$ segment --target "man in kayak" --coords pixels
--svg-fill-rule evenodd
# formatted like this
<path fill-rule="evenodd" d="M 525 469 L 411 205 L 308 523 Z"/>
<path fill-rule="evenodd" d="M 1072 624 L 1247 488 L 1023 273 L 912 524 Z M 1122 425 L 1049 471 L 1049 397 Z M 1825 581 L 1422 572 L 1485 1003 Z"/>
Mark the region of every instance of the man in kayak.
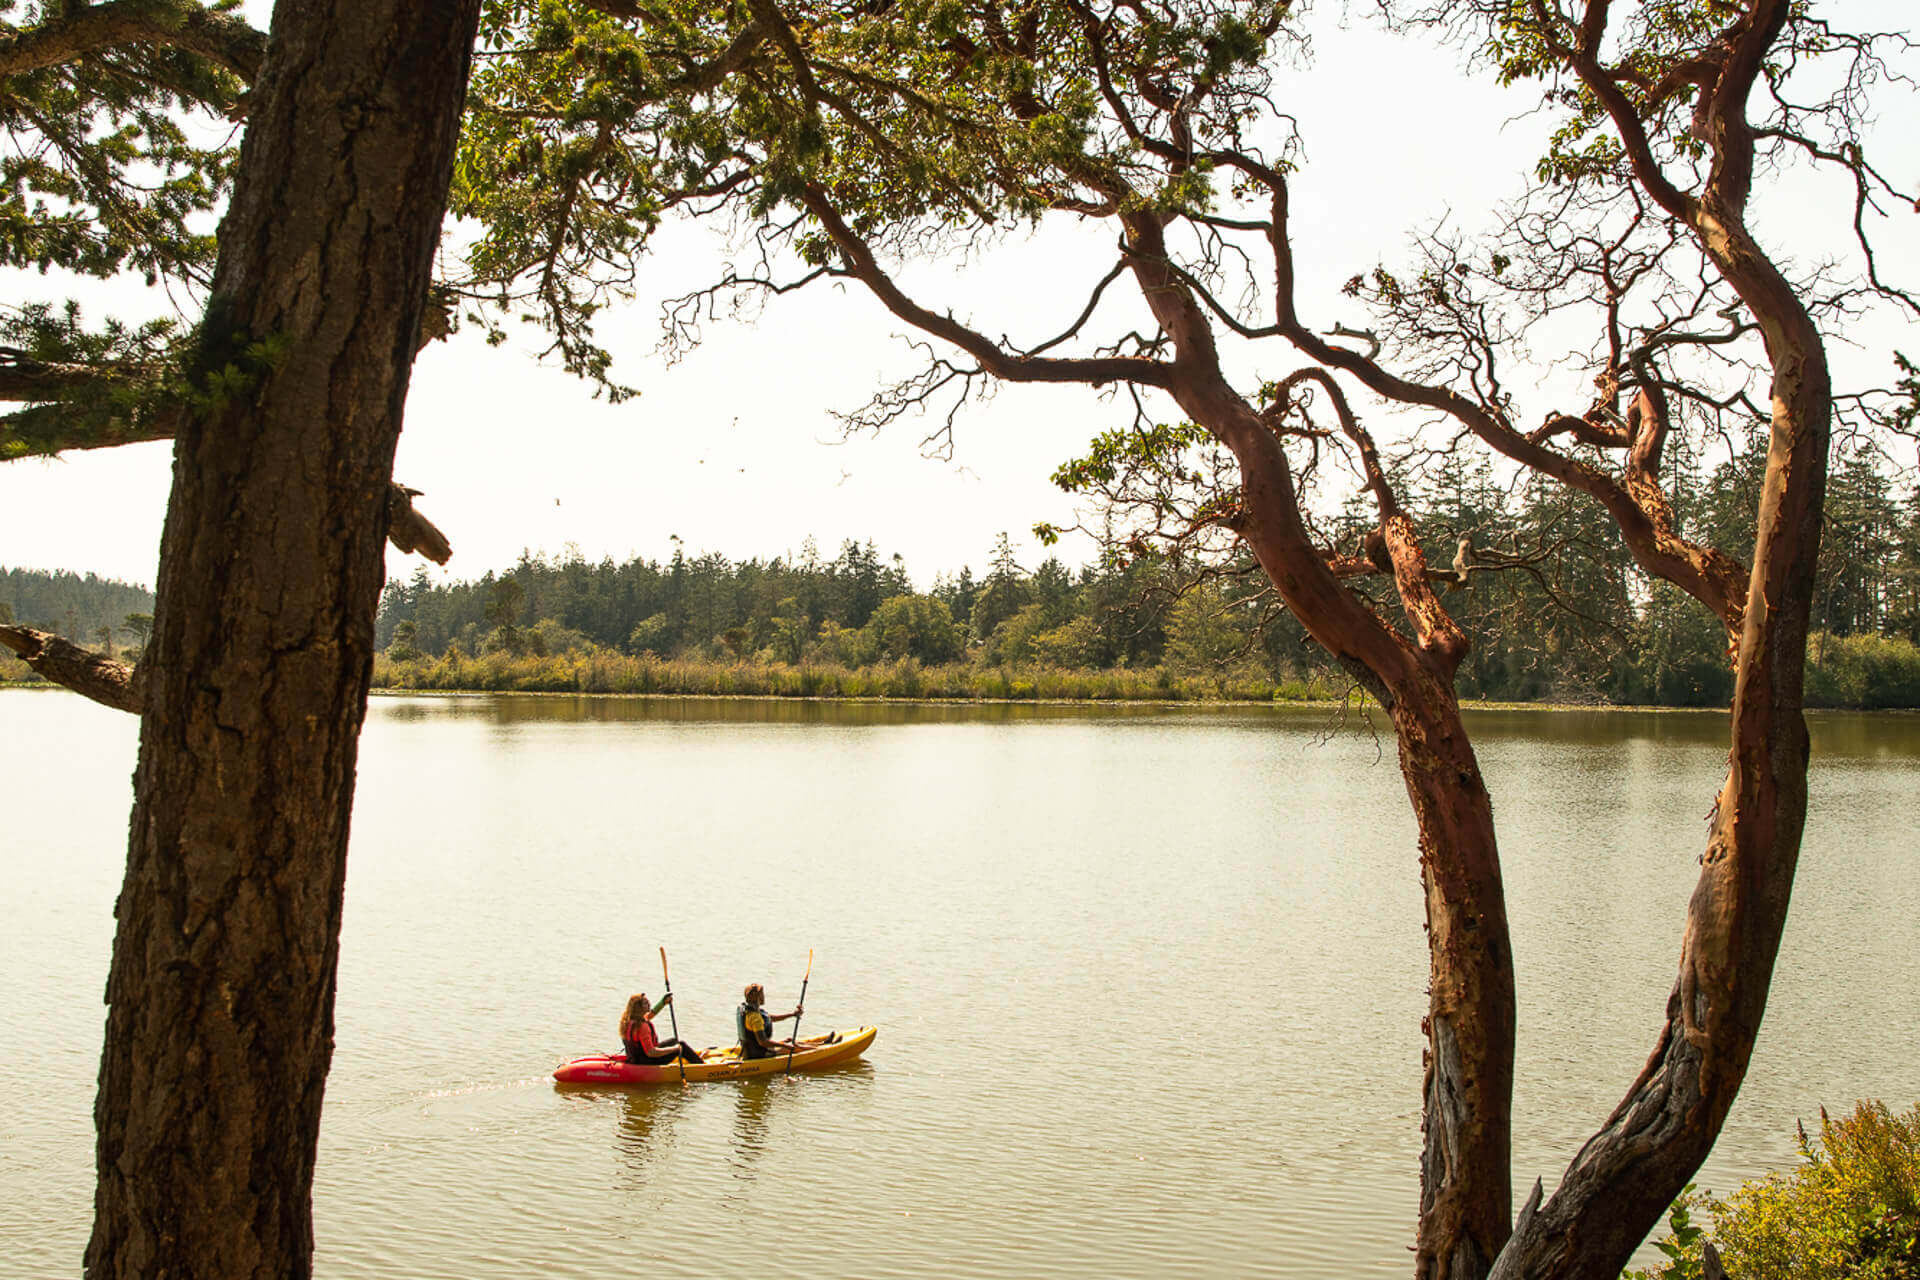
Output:
<path fill-rule="evenodd" d="M 796 1042 L 772 1038 L 772 1024 L 781 1021 L 797 1019 L 804 1010 L 800 1005 L 786 1014 L 772 1015 L 762 1008 L 765 996 L 762 984 L 752 983 L 744 989 L 744 1000 L 735 1013 L 742 1059 L 756 1059 L 797 1051 Z"/>
<path fill-rule="evenodd" d="M 622 1016 L 619 1028 L 627 1062 L 637 1064 L 665 1064 L 679 1060 L 699 1064 L 702 1060 L 699 1054 L 676 1038 L 660 1041 L 652 1022 L 655 1015 L 672 1000 L 671 992 L 656 1004 L 650 1004 L 646 995 L 642 992 L 631 997 Z"/>

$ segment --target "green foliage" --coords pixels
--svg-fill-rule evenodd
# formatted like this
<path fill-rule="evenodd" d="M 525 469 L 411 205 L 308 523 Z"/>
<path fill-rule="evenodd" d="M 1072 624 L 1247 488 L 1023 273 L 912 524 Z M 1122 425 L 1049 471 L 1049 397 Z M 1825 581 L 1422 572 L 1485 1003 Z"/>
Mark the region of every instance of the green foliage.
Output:
<path fill-rule="evenodd" d="M 1565 49 L 1579 44 L 1579 33 L 1558 8 L 1521 3 L 1501 4 L 1481 52 L 1497 70 L 1501 84 L 1542 81 L 1544 102 L 1562 118 L 1535 173 L 1541 182 L 1553 185 L 1616 182 L 1624 169 L 1625 155 L 1597 95 L 1572 75 Z M 1740 0 L 1649 0 L 1624 13 L 1608 52 L 1618 85 L 1655 147 L 1676 158 L 1689 159 L 1703 155 L 1703 146 L 1686 128 L 1696 89 L 1694 81 L 1678 73 L 1690 62 L 1712 53 L 1723 32 L 1740 15 Z"/>
<path fill-rule="evenodd" d="M 1700 1200 L 1695 1187 L 1690 1183 L 1668 1209 L 1669 1236 L 1656 1242 L 1655 1246 L 1669 1261 L 1654 1267 L 1624 1273 L 1628 1280 L 1702 1280 L 1704 1272 L 1702 1241 L 1705 1235 L 1704 1229 L 1694 1222 L 1692 1215 Z"/>
<path fill-rule="evenodd" d="M 1700 1275 L 1704 1240 L 1711 1239 L 1731 1280 L 1920 1280 L 1920 1104 L 1904 1115 L 1893 1116 L 1882 1102 L 1862 1102 L 1850 1116 L 1835 1121 L 1822 1109 L 1819 1139 L 1800 1134 L 1801 1167 L 1745 1184 L 1725 1200 L 1686 1192 L 1668 1214 L 1672 1234 L 1655 1245 L 1668 1259 L 1667 1263 L 1627 1273 L 1631 1280 L 1693 1280 Z M 1693 1208 L 1704 1208 L 1713 1222 L 1705 1232 L 1690 1220 Z"/>
<path fill-rule="evenodd" d="M 105 277 L 132 269 L 152 285 L 163 278 L 204 281 L 211 270 L 214 247 L 205 223 L 230 188 L 236 156 L 232 131 L 219 123 L 235 106 L 244 86 L 235 76 L 196 55 L 155 43 L 134 43 L 9 76 L 0 99 L 0 120 L 12 142 L 0 159 L 0 265 Z M 0 12 L 0 40 L 10 42 L 64 24 L 66 6 L 47 0 L 28 7 L 24 21 L 8 21 L 16 5 Z M 160 22 L 182 22 L 195 11 L 232 11 L 234 3 L 202 5 L 189 0 L 146 0 L 139 6 Z M 211 146 L 193 140 L 193 134 L 218 133 Z"/>
<path fill-rule="evenodd" d="M 1617 686 L 1626 702 L 1665 706 L 1724 706 L 1730 702 L 1734 675 L 1727 659 L 1724 627 L 1693 600 L 1667 582 L 1652 583 L 1646 601 L 1628 633 L 1628 639 L 1618 663 Z"/>
<path fill-rule="evenodd" d="M 1911 431 L 1920 417 L 1920 369 L 1902 353 L 1895 351 L 1894 356 L 1896 367 L 1902 376 L 1896 382 L 1896 400 L 1890 419 L 1893 426 L 1903 433 Z"/>
<path fill-rule="evenodd" d="M 978 642 L 988 642 L 1002 626 L 1028 606 L 1032 599 L 1032 586 L 1014 559 L 1007 534 L 998 535 L 991 563 L 991 571 L 972 602 L 970 621 L 973 637 Z"/>
<path fill-rule="evenodd" d="M 1273 679 L 1255 675 L 1231 680 L 1178 676 L 1162 668 L 1069 670 L 1036 663 L 996 666 L 961 663 L 926 666 L 911 658 L 862 664 L 670 660 L 625 655 L 594 647 L 541 656 L 495 651 L 473 659 L 455 646 L 438 659 L 422 655 L 401 662 L 390 651 L 375 658 L 374 687 L 397 690 L 573 693 L 796 698 L 854 698 L 975 701 L 1114 701 L 1245 702 L 1332 701 L 1344 696 L 1345 683 L 1328 679 Z"/>
<path fill-rule="evenodd" d="M 951 662 L 959 658 L 965 647 L 965 633 L 954 621 L 947 606 L 941 601 L 918 595 L 896 595 L 883 602 L 865 625 L 878 654 L 885 659 L 911 658 L 923 663 L 934 664 Z"/>
<path fill-rule="evenodd" d="M 166 284 L 176 307 L 210 282 L 215 257 L 214 222 L 233 184 L 245 83 L 264 53 L 265 37 L 240 18 L 238 0 L 125 0 L 110 7 L 41 2 L 0 6 L 0 45 L 21 56 L 0 91 L 0 116 L 9 144 L 0 150 L 0 265 L 105 278 L 136 274 L 149 286 Z M 0 309 L 0 357 L 17 377 L 7 397 L 28 406 L 0 420 L 0 461 L 170 435 L 174 421 L 167 413 L 184 405 L 218 408 L 245 391 L 278 357 L 274 342 L 224 334 L 212 344 L 208 328 L 186 335 L 167 320 L 131 328 L 114 320 L 88 332 L 73 301 L 60 304 L 25 303 Z"/>
<path fill-rule="evenodd" d="M 1218 585 L 1209 583 L 1184 593 L 1173 609 L 1169 623 L 1167 653 L 1170 667 L 1187 674 L 1216 673 L 1234 663 L 1246 659 L 1252 648 L 1256 618 L 1244 602 L 1231 596 Z"/>
<path fill-rule="evenodd" d="M 988 662 L 994 664 L 1027 664 L 1037 657 L 1037 643 L 1042 635 L 1049 635 L 1045 608 L 1037 603 L 1029 603 L 1019 608 L 995 627 L 983 642 L 983 654 Z"/>
<path fill-rule="evenodd" d="M 1876 709 L 1920 707 L 1920 647 L 1905 637 L 1862 634 L 1845 636 L 1817 633 L 1810 637 L 1806 678 L 1806 703 L 1814 707 Z"/>
<path fill-rule="evenodd" d="M 18 625 L 54 632 L 78 643 L 104 628 L 131 627 L 134 618 L 145 618 L 150 629 L 154 595 L 144 587 L 94 575 L 0 567 L 0 610 L 6 610 Z"/>
<path fill-rule="evenodd" d="M 412 621 L 404 621 L 395 626 L 392 638 L 386 650 L 386 658 L 392 662 L 401 663 L 417 661 L 422 655 L 415 643 L 417 630 Z"/>
<path fill-rule="evenodd" d="M 1001 534 L 978 582 L 969 568 L 913 593 L 898 557 L 885 561 L 870 543 L 847 542 L 830 561 L 809 547 L 792 560 L 730 562 L 718 556 L 615 563 L 527 558 L 505 577 L 436 586 L 420 571 L 411 583 L 390 583 L 379 624 L 382 644 L 409 622 L 421 655 L 440 654 L 454 641 L 470 653 L 540 644 L 556 655 L 585 644 L 658 659 L 732 659 L 797 666 L 817 663 L 855 669 L 896 658 L 936 667 L 965 655 L 980 662 L 1087 670 L 1166 666 L 1186 677 L 1285 680 L 1300 671 L 1344 679 L 1285 613 L 1253 623 L 1271 597 L 1231 608 L 1218 593 L 1181 596 L 1190 572 L 1159 556 L 1128 553 L 1074 575 L 1052 559 L 1028 573 Z M 1718 622 L 1677 588 L 1639 576 L 1605 513 L 1555 485 L 1530 484 L 1513 493 L 1484 467 L 1449 462 L 1402 488 L 1433 565 L 1449 563 L 1457 538 L 1471 534 L 1476 556 L 1506 546 L 1560 545 L 1562 553 L 1523 572 L 1477 572 L 1468 590 L 1447 590 L 1443 600 L 1475 640 L 1458 680 L 1463 696 L 1498 700 L 1725 707 L 1733 690 L 1726 638 Z M 1920 493 L 1896 502 L 1879 474 L 1849 463 L 1835 468 L 1830 498 L 1853 515 L 1833 544 L 1851 549 L 1823 560 L 1806 685 L 1809 706 L 1920 707 Z M 1757 436 L 1733 459 L 1675 495 L 1685 523 L 1722 543 L 1751 537 L 1751 501 L 1765 440 Z M 1353 546 L 1370 521 L 1357 509 L 1331 527 L 1334 545 Z M 1243 554 L 1219 565 L 1254 574 Z"/>
<path fill-rule="evenodd" d="M 1198 0 L 1114 11 L 1098 22 L 1076 5 L 903 0 L 882 4 L 814 0 L 780 6 L 777 19 L 751 5 L 685 0 L 647 6 L 645 22 L 625 23 L 580 0 L 489 0 L 450 207 L 483 226 L 462 284 L 493 337 L 513 318 L 546 328 L 565 367 L 622 396 L 592 331 L 597 312 L 630 289 L 634 258 L 664 218 L 677 211 L 742 215 L 766 246 L 787 250 L 816 277 L 842 269 L 823 225 L 796 213 L 808 191 L 825 191 L 855 231 L 883 246 L 974 234 L 1034 220 L 1070 192 L 1125 189 L 1116 207 L 1190 213 L 1213 208 L 1217 195 L 1210 160 L 1170 165 L 1145 155 L 1114 123 L 1091 52 L 1097 43 L 1108 64 L 1107 79 L 1144 117 L 1158 110 L 1144 98 L 1189 93 L 1202 117 L 1229 135 L 1264 101 L 1267 53 L 1291 0 L 1225 5 Z M 715 302 L 756 272 L 727 275 L 674 319 L 686 331 L 713 314 Z"/>
<path fill-rule="evenodd" d="M 49 455 L 82 444 L 107 443 L 134 435 L 142 418 L 177 397 L 183 388 L 176 361 L 177 328 L 171 320 L 160 320 L 133 327 L 109 318 L 97 331 L 88 329 L 78 304 L 70 300 L 59 306 L 38 302 L 0 311 L 0 351 L 9 367 L 22 373 L 42 372 L 48 392 L 42 404 L 0 420 L 0 462 L 24 456 Z M 79 377 L 81 371 L 101 371 L 102 377 Z"/>
<path fill-rule="evenodd" d="M 1045 665 L 1075 669 L 1098 666 L 1101 641 L 1099 625 L 1093 616 L 1081 616 L 1049 630 L 1033 635 L 1029 642 L 1034 661 Z"/>

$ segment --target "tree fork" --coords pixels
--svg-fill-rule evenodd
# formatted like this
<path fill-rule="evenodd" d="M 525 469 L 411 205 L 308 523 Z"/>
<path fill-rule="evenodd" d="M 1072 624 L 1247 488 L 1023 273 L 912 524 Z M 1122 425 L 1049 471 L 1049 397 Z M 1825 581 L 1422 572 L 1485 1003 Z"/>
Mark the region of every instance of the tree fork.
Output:
<path fill-rule="evenodd" d="M 1162 227 L 1151 215 L 1128 214 L 1130 266 L 1154 316 L 1177 349 L 1166 388 L 1191 420 L 1204 426 L 1234 453 L 1242 472 L 1245 519 L 1239 531 L 1281 597 L 1313 638 L 1351 670 L 1364 669 L 1390 712 L 1419 829 L 1430 960 L 1428 1096 L 1423 1111 L 1422 1213 L 1415 1248 L 1419 1280 L 1480 1280 L 1508 1236 L 1511 1217 L 1510 1124 L 1516 1022 L 1512 960 L 1491 805 L 1460 716 L 1451 676 L 1468 649 L 1465 637 L 1434 596 L 1419 545 L 1337 383 L 1322 370 L 1309 375 L 1326 390 L 1344 429 L 1361 453 L 1378 507 L 1398 592 L 1416 639 L 1408 641 L 1338 582 L 1307 532 L 1284 449 L 1264 420 L 1226 383 L 1207 317 L 1186 284 L 1170 268 Z"/>

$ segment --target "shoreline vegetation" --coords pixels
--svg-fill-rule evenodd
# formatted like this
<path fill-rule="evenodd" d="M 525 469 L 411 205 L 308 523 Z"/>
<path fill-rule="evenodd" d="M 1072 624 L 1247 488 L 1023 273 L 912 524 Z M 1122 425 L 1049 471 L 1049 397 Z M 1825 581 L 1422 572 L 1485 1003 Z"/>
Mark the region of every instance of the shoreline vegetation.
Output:
<path fill-rule="evenodd" d="M 988 666 L 964 663 L 924 665 L 912 658 L 861 665 L 669 659 L 596 650 L 538 657 L 492 652 L 476 658 L 453 654 L 396 661 L 384 655 L 376 658 L 372 685 L 379 692 L 511 692 L 796 699 L 976 702 L 1091 702 L 1338 703 L 1349 698 L 1349 685 L 1323 675 L 1275 678 L 1258 673 L 1178 674 L 1165 667 L 1088 670 L 1029 665 Z"/>
<path fill-rule="evenodd" d="M 1745 1182 L 1724 1200 L 1690 1184 L 1668 1210 L 1669 1235 L 1652 1243 L 1667 1261 L 1624 1273 L 1620 1280 L 1702 1280 L 1711 1246 L 1721 1275 L 1779 1280 L 1823 1280 L 1841 1276 L 1862 1280 L 1904 1280 L 1920 1272 L 1920 1105 L 1897 1115 L 1878 1100 L 1863 1100 L 1846 1117 L 1834 1118 L 1821 1106 L 1818 1138 L 1810 1138 L 1803 1124 L 1797 1129 L 1798 1165 Z"/>
<path fill-rule="evenodd" d="M 939 575 L 928 593 L 915 592 L 900 561 L 851 540 L 830 560 L 809 543 L 792 559 L 732 561 L 717 555 L 591 563 L 578 556 L 525 557 L 507 574 L 437 583 L 423 570 L 389 583 L 376 625 L 375 689 L 406 692 L 504 692 L 906 701 L 1196 704 L 1337 703 L 1359 696 L 1348 673 L 1289 616 L 1233 574 L 1189 578 L 1159 559 L 1072 569 L 1055 559 L 1024 570 L 1001 535 L 985 577 Z M 1723 631 L 1707 613 L 1654 587 L 1611 628 L 1559 608 L 1525 575 L 1484 581 L 1448 603 L 1476 638 L 1456 682 L 1470 706 L 1726 708 L 1733 693 Z M 1879 589 L 1870 608 L 1834 609 L 1809 637 L 1805 705 L 1819 709 L 1920 710 L 1920 605 Z M 152 627 L 152 596 L 141 587 L 71 573 L 0 569 L 0 619 L 54 632 L 126 663 L 136 662 Z M 0 648 L 0 685 L 38 677 Z"/>
<path fill-rule="evenodd" d="M 864 664 L 663 658 L 589 647 L 556 654 L 513 654 L 502 649 L 469 657 L 455 647 L 443 656 L 376 654 L 372 679 L 374 693 L 463 694 L 492 693 L 896 702 L 1287 705 L 1338 705 L 1370 701 L 1351 683 L 1330 672 L 1271 675 L 1255 669 L 1178 670 L 1168 665 L 1100 669 L 974 662 L 923 664 L 912 657 Z M 1920 649 L 1905 640 L 1880 637 L 1815 637 L 1808 667 L 1808 710 L 1920 711 Z M 1636 703 L 1559 696 L 1536 699 L 1469 698 L 1463 704 L 1476 709 L 1514 708 L 1587 711 L 1716 710 L 1700 704 Z M 23 663 L 0 652 L 0 688 L 54 688 Z M 113 655 L 130 661 L 138 655 L 120 649 Z"/>
<path fill-rule="evenodd" d="M 1136 668 L 1067 668 L 1041 664 L 921 663 L 912 657 L 864 664 L 663 658 L 591 649 L 541 656 L 491 652 L 473 658 L 456 651 L 437 657 L 376 655 L 372 686 L 379 692 L 503 692 L 853 700 L 977 702 L 1126 702 L 1339 704 L 1366 697 L 1351 682 L 1330 671 L 1271 674 L 1256 669 L 1180 670 L 1166 664 Z M 1808 662 L 1808 708 L 1835 710 L 1910 710 L 1920 707 L 1920 649 L 1905 641 L 1876 637 L 1851 637 L 1815 647 L 1825 660 Z M 1617 703 L 1604 699 L 1468 699 L 1470 705 L 1584 709 L 1717 709 L 1696 704 Z"/>

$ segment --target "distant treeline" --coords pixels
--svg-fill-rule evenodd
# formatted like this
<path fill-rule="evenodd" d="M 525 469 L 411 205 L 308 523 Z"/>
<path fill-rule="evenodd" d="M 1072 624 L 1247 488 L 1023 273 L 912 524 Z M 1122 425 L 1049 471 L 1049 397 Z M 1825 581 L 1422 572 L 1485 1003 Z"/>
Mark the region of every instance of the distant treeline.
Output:
<path fill-rule="evenodd" d="M 378 624 L 385 655 L 375 681 L 393 687 L 931 697 L 1319 697 L 1345 688 L 1345 674 L 1272 602 L 1249 565 L 1219 564 L 1204 574 L 1154 555 L 1074 570 L 1051 558 L 1029 570 L 1017 563 L 1003 534 L 980 577 L 967 567 L 916 593 L 900 558 L 850 540 L 830 559 L 808 544 L 797 557 L 736 561 L 717 555 L 598 562 L 527 555 L 508 573 L 437 586 L 423 572 L 389 585 Z M 1470 584 L 1444 597 L 1475 643 L 1459 677 L 1464 696 L 1496 700 L 1687 706 L 1726 706 L 1732 693 L 1723 631 L 1699 604 L 1638 571 L 1603 512 L 1551 486 L 1500 487 L 1485 471 L 1443 466 L 1427 483 L 1406 485 L 1415 521 L 1432 535 L 1431 564 L 1447 567 L 1465 537 Z M 1920 499 L 1894 495 L 1889 480 L 1866 459 L 1843 459 L 1834 468 L 1807 686 L 1811 706 L 1920 707 Z M 1674 502 L 1691 529 L 1722 547 L 1748 548 L 1765 443 L 1757 441 Z M 1336 546 L 1359 545 L 1360 514 L 1327 530 Z M 1394 610 L 1384 581 L 1373 592 L 1384 613 Z"/>
<path fill-rule="evenodd" d="M 736 561 L 714 554 L 625 561 L 526 555 L 508 572 L 438 585 L 423 570 L 388 586 L 379 617 L 376 684 L 405 688 L 964 698 L 1277 698 L 1338 696 L 1347 676 L 1273 601 L 1250 564 L 1216 563 L 1204 569 L 1135 546 L 1112 563 L 1073 569 L 1054 558 L 1023 568 L 1002 534 L 979 576 L 966 567 L 916 592 L 901 558 L 849 540 L 829 559 L 808 542 L 796 556 Z M 1451 565 L 1464 538 L 1469 584 L 1442 597 L 1474 641 L 1459 678 L 1464 696 L 1507 701 L 1724 707 L 1732 693 L 1723 631 L 1699 604 L 1638 571 L 1603 512 L 1551 485 L 1502 487 L 1486 472 L 1447 462 L 1402 488 L 1436 569 Z M 1920 491 L 1901 492 L 1869 458 L 1839 457 L 1832 470 L 1807 676 L 1810 706 L 1920 708 Z M 129 656 L 143 643 L 153 598 L 145 589 L 88 575 L 0 569 L 0 615 Z M 1750 549 L 1765 445 L 1758 439 L 1671 499 L 1690 534 L 1723 548 Z M 1357 508 L 1322 531 L 1335 547 L 1358 548 L 1366 514 Z M 1386 582 L 1371 589 L 1384 614 L 1396 611 Z M 24 678 L 25 667 L 0 659 L 0 678 Z"/>
<path fill-rule="evenodd" d="M 90 574 L 0 567 L 0 621 L 49 631 L 102 652 L 111 646 L 118 657 L 127 649 L 137 650 L 144 645 L 154 605 L 153 593 L 143 587 Z"/>

